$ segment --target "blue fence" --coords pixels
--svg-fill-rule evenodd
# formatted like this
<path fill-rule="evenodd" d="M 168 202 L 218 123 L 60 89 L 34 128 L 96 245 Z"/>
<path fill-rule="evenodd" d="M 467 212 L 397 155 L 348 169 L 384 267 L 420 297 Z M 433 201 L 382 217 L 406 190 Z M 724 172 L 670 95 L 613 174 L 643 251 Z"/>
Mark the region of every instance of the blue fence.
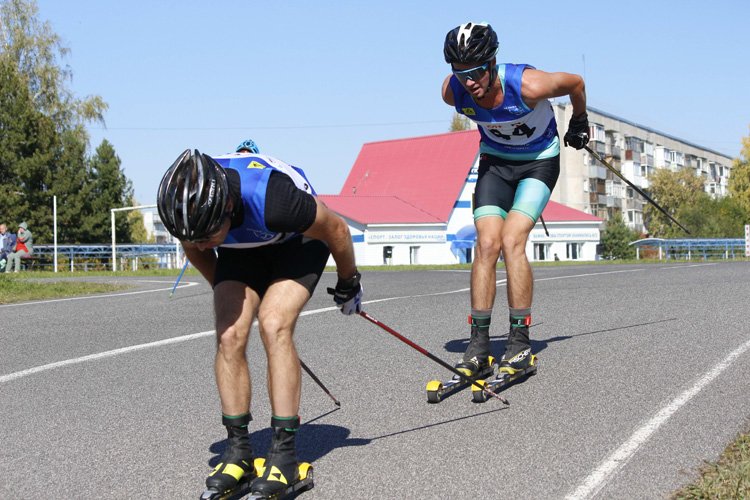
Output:
<path fill-rule="evenodd" d="M 707 239 L 670 239 L 648 238 L 629 243 L 636 247 L 636 258 L 654 258 L 670 260 L 696 260 L 745 258 L 745 239 L 741 238 Z"/>
<path fill-rule="evenodd" d="M 141 245 L 116 245 L 117 270 L 134 270 L 146 268 L 178 268 L 184 257 L 182 253 L 178 253 L 175 244 L 145 244 Z M 105 269 L 112 270 L 112 245 L 58 245 L 58 271 L 84 271 Z M 54 270 L 54 245 L 35 245 L 33 251 L 33 269 Z"/>

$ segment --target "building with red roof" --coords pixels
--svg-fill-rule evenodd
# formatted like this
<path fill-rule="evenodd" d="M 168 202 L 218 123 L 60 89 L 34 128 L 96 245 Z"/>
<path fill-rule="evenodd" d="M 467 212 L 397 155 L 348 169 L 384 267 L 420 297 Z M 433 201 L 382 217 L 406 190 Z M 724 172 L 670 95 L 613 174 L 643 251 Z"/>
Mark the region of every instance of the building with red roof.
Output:
<path fill-rule="evenodd" d="M 434 135 L 369 143 L 364 145 L 339 194 L 318 196 L 324 203 L 347 220 L 354 240 L 357 262 L 361 265 L 406 264 L 447 264 L 471 261 L 475 235 L 471 202 L 477 175 L 480 135 L 475 129 Z M 563 260 L 594 260 L 602 219 L 551 201 L 542 214 L 550 233 L 547 237 L 540 223 L 532 230 L 526 252 L 532 261 L 552 260 L 556 254 Z"/>

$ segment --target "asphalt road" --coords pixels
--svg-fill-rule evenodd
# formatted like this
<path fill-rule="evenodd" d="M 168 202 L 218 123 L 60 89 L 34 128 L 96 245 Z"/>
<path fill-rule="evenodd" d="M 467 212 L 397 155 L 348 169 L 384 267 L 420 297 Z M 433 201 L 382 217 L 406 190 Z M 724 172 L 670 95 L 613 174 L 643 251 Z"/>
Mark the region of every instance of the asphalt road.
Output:
<path fill-rule="evenodd" d="M 450 373 L 361 317 L 346 317 L 333 309 L 323 287 L 333 285 L 335 277 L 327 273 L 298 323 L 296 338 L 301 357 L 342 403 L 341 410 L 304 374 L 299 440 L 299 458 L 314 463 L 316 487 L 301 499 L 420 498 L 660 498 L 693 479 L 703 460 L 714 460 L 739 431 L 747 428 L 750 411 L 750 331 L 746 319 L 750 286 L 750 262 L 544 267 L 536 268 L 532 341 L 540 362 L 538 375 L 504 392 L 512 404 L 507 408 L 497 401 L 474 404 L 467 389 L 434 406 L 426 403 L 425 384 L 432 378 L 450 379 Z M 214 343 L 210 288 L 200 279 L 188 278 L 170 300 L 171 279 L 116 279 L 134 284 L 132 292 L 89 298 L 0 306 L 0 490 L 4 498 L 199 498 L 205 477 L 226 443 L 212 371 Z M 459 358 L 468 336 L 468 272 L 455 271 L 365 272 L 366 311 L 451 364 Z M 256 453 L 265 454 L 270 437 L 270 411 L 265 386 L 265 358 L 255 328 L 248 350 L 254 384 L 252 436 Z M 494 353 L 501 354 L 507 329 L 504 273 L 498 272 L 498 297 L 491 334 Z"/>

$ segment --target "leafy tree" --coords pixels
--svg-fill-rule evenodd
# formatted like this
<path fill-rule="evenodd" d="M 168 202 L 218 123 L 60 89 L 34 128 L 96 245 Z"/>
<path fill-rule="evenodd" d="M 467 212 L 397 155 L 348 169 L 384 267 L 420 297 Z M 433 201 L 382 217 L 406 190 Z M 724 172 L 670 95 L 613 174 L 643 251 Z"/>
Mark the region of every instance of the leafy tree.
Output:
<path fill-rule="evenodd" d="M 744 220 L 743 215 L 744 211 L 735 197 L 726 197 L 714 199 L 709 196 L 699 198 L 696 203 L 682 206 L 677 213 L 677 219 L 691 231 L 691 237 L 698 238 L 735 238 L 744 236 Z"/>
<path fill-rule="evenodd" d="M 0 5 L 0 57 L 12 61 L 24 79 L 32 97 L 35 107 L 53 120 L 59 130 L 73 129 L 85 139 L 84 123 L 91 120 L 101 122 L 108 105 L 98 96 L 91 96 L 84 99 L 77 99 L 68 88 L 67 84 L 72 78 L 72 72 L 69 67 L 58 65 L 58 58 L 62 59 L 69 53 L 69 49 L 63 46 L 60 38 L 52 29 L 48 22 L 41 22 L 38 18 L 38 7 L 35 0 L 3 0 Z"/>
<path fill-rule="evenodd" d="M 746 223 L 750 223 L 750 136 L 742 138 L 742 146 L 741 157 L 734 160 L 733 166 L 729 180 L 729 189 L 730 195 L 736 199 L 744 211 L 743 219 Z"/>
<path fill-rule="evenodd" d="M 451 122 L 450 129 L 451 132 L 462 131 L 471 129 L 471 120 L 464 116 L 454 112 Z"/>
<path fill-rule="evenodd" d="M 87 156 L 89 140 L 84 124 L 92 121 L 103 122 L 103 113 L 108 107 L 100 97 L 76 98 L 68 86 L 72 76 L 70 68 L 59 63 L 69 52 L 47 22 L 38 20 L 38 8 L 35 0 L 0 0 L 0 188 L 2 192 L 0 204 L 3 214 L 11 224 L 25 219 L 33 229 L 38 243 L 50 242 L 52 235 L 52 196 L 58 196 L 58 240 L 63 243 L 102 243 L 110 240 L 109 208 L 124 206 L 132 197 L 132 185 L 120 168 L 120 162 L 111 144 L 104 140 L 90 160 Z M 117 241 L 130 241 L 130 220 L 121 216 L 116 223 Z"/>
<path fill-rule="evenodd" d="M 659 169 L 649 178 L 650 184 L 650 197 L 676 219 L 681 220 L 676 216 L 681 207 L 694 206 L 710 197 L 704 190 L 704 184 L 702 179 L 694 174 L 693 170 L 685 169 L 674 172 L 668 169 Z M 685 233 L 667 217 L 649 203 L 644 208 L 644 217 L 646 226 L 653 237 L 669 238 L 686 237 Z M 690 230 L 690 226 L 680 221 L 684 225 Z"/>
<path fill-rule="evenodd" d="M 601 244 L 604 258 L 627 259 L 635 258 L 636 251 L 634 246 L 628 244 L 639 239 L 639 234 L 627 226 L 621 216 L 609 219 L 606 223 L 605 228 L 601 235 Z"/>
<path fill-rule="evenodd" d="M 133 243 L 155 243 L 155 239 L 153 236 L 149 236 L 145 227 L 143 215 L 140 210 L 127 211 L 127 215 L 130 231 L 130 237 L 129 241 Z M 127 206 L 138 206 L 138 203 L 134 196 L 131 196 Z"/>
<path fill-rule="evenodd" d="M 22 221 L 26 221 L 34 234 L 36 242 L 45 242 L 51 233 L 51 223 L 47 227 L 47 222 L 42 214 L 47 210 L 51 222 L 51 197 L 47 193 L 50 182 L 49 169 L 60 149 L 59 139 L 52 120 L 34 107 L 29 91 L 14 65 L 6 59 L 0 57 L 0 211 L 4 222 L 8 223 L 15 232 L 15 225 Z"/>
<path fill-rule="evenodd" d="M 100 144 L 90 162 L 91 182 L 92 180 L 90 205 L 91 210 L 87 229 L 88 237 L 93 241 L 106 241 L 111 238 L 110 215 L 110 209 L 127 206 L 132 196 L 132 185 L 120 168 L 121 162 L 112 145 L 106 139 Z M 126 216 L 115 217 L 115 228 L 116 238 L 118 242 L 130 241 L 130 233 L 129 222 Z"/>

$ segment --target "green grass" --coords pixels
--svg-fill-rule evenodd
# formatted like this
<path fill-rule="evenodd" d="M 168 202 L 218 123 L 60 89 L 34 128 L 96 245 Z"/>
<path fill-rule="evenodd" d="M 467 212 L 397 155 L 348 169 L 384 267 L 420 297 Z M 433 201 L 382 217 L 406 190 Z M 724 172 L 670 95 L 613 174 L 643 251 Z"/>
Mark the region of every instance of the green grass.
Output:
<path fill-rule="evenodd" d="M 124 290 L 130 288 L 129 286 L 104 283 L 78 282 L 73 281 L 57 282 L 44 282 L 25 279 L 30 277 L 37 278 L 45 273 L 25 273 L 17 275 L 7 275 L 3 273 L 0 276 L 0 304 L 5 304 L 48 299 L 52 299 L 111 292 Z"/>
<path fill-rule="evenodd" d="M 672 497 L 674 500 L 723 499 L 750 499 L 750 433 L 739 434 L 737 439 L 727 447 L 717 462 L 713 463 L 707 463 L 701 468 L 700 477 L 696 481 L 674 493 Z"/>

